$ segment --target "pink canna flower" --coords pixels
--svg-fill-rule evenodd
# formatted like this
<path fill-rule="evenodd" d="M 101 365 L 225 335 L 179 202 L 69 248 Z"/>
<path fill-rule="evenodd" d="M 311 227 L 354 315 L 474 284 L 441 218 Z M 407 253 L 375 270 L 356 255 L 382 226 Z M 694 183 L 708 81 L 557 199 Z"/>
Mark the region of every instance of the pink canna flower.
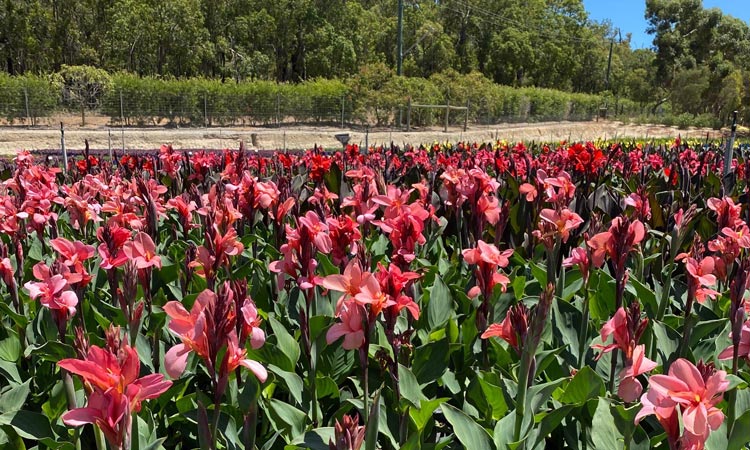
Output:
<path fill-rule="evenodd" d="M 368 272 L 363 272 L 359 260 L 355 258 L 350 261 L 345 268 L 343 274 L 335 274 L 327 276 L 320 281 L 320 285 L 327 289 L 338 292 L 342 292 L 344 294 L 339 301 L 339 304 L 359 294 L 367 278 L 373 276 Z"/>
<path fill-rule="evenodd" d="M 519 186 L 519 194 L 525 197 L 527 202 L 533 202 L 536 198 L 538 194 L 537 190 L 535 186 L 529 183 L 524 183 Z"/>
<path fill-rule="evenodd" d="M 741 217 L 741 205 L 735 204 L 731 197 L 725 197 L 721 199 L 717 198 L 709 198 L 706 203 L 709 208 L 716 213 L 717 217 L 718 227 L 720 229 L 727 227 L 734 228 L 743 224 Z"/>
<path fill-rule="evenodd" d="M 509 249 L 502 252 L 496 247 L 481 240 L 477 240 L 477 248 L 463 250 L 462 254 L 465 260 L 469 264 L 475 264 L 478 266 L 476 271 L 477 277 L 477 285 L 469 291 L 469 296 L 474 297 L 481 294 L 488 298 L 496 285 L 500 284 L 504 292 L 507 285 L 510 281 L 508 277 L 497 270 L 500 268 L 507 267 L 509 263 L 509 257 L 513 254 L 513 250 Z"/>
<path fill-rule="evenodd" d="M 541 234 L 537 237 L 542 240 L 549 236 L 560 236 L 562 242 L 567 242 L 571 232 L 583 223 L 583 219 L 577 214 L 566 207 L 560 210 L 548 209 L 543 209 L 540 213 L 541 222 L 540 227 Z M 550 226 L 545 226 L 545 223 L 552 225 Z"/>
<path fill-rule="evenodd" d="M 124 251 L 124 247 L 131 236 L 130 230 L 116 225 L 110 226 L 106 225 L 97 229 L 97 237 L 101 244 L 96 248 L 101 259 L 100 267 L 106 270 L 110 270 L 124 265 L 128 261 L 128 257 Z"/>
<path fill-rule="evenodd" d="M 169 329 L 180 337 L 183 342 L 170 348 L 165 355 L 165 368 L 170 377 L 179 378 L 185 370 L 189 353 L 193 350 L 200 358 L 209 359 L 209 347 L 205 311 L 211 302 L 215 302 L 216 294 L 208 290 L 204 290 L 199 294 L 194 303 L 192 309 L 188 312 L 180 302 L 171 301 L 164 305 L 164 311 L 170 318 Z"/>
<path fill-rule="evenodd" d="M 69 286 L 63 275 L 59 274 L 53 275 L 50 270 L 43 262 L 39 262 L 33 268 L 33 273 L 39 282 L 28 281 L 24 286 L 32 299 L 39 299 L 42 305 L 52 310 L 59 318 L 61 322 L 65 322 L 67 319 L 75 314 L 78 301 L 77 295 L 73 291 L 68 290 Z"/>
<path fill-rule="evenodd" d="M 643 388 L 637 377 L 648 372 L 656 368 L 657 363 L 645 357 L 645 345 L 641 344 L 634 347 L 631 360 L 631 364 L 627 365 L 619 374 L 620 380 L 620 384 L 618 388 L 618 396 L 626 402 L 635 402 L 641 395 Z"/>
<path fill-rule="evenodd" d="M 332 242 L 328 230 L 328 226 L 326 222 L 321 221 L 319 216 L 314 211 L 308 211 L 305 215 L 299 218 L 300 228 L 304 230 L 308 235 L 310 239 L 315 245 L 318 250 L 323 253 L 330 253 L 332 246 Z"/>
<path fill-rule="evenodd" d="M 729 386 L 725 371 L 715 369 L 711 363 L 707 365 L 700 362 L 697 367 L 684 358 L 680 358 L 670 366 L 668 375 L 652 375 L 649 380 L 650 390 L 641 397 L 643 407 L 634 420 L 638 423 L 645 416 L 655 414 L 663 426 L 667 423 L 665 430 L 673 441 L 675 416 L 677 411 L 681 412 L 684 434 L 680 439 L 700 444 L 699 449 L 708 438 L 711 431 L 718 429 L 724 420 L 724 414 L 716 405 L 722 400 L 723 394 Z"/>
<path fill-rule="evenodd" d="M 261 321 L 255 303 L 250 298 L 246 298 L 241 310 L 243 321 L 242 326 L 244 335 L 249 337 L 252 349 L 259 349 L 265 342 L 266 336 L 262 328 L 260 328 Z"/>
<path fill-rule="evenodd" d="M 740 338 L 738 348 L 738 357 L 750 361 L 750 321 L 746 321 L 741 327 Z M 728 360 L 733 359 L 734 346 L 730 345 L 719 354 L 718 359 L 721 360 Z M 730 338 L 733 336 L 730 333 Z"/>
<path fill-rule="evenodd" d="M 107 441 L 115 450 L 123 450 L 125 437 L 129 433 L 130 423 L 130 413 L 127 398 L 114 392 L 104 392 L 96 391 L 89 395 L 87 406 L 70 410 L 61 416 L 64 424 L 75 427 L 93 423 L 102 431 Z"/>
<path fill-rule="evenodd" d="M 383 309 L 396 305 L 395 301 L 383 292 L 377 279 L 369 273 L 368 276 L 364 278 L 359 292 L 354 297 L 355 302 L 363 306 L 368 305 L 370 306 L 370 317 L 376 317 Z"/>
<path fill-rule="evenodd" d="M 223 363 L 222 373 L 227 374 L 231 373 L 241 366 L 246 368 L 252 372 L 261 384 L 266 381 L 268 374 L 266 369 L 259 362 L 246 358 L 247 354 L 246 350 L 239 347 L 236 334 L 233 332 L 228 335 L 226 354 Z"/>
<path fill-rule="evenodd" d="M 352 300 L 343 303 L 339 309 L 337 317 L 341 320 L 329 329 L 326 335 L 326 340 L 329 345 L 336 341 L 343 336 L 344 340 L 342 346 L 344 349 L 349 350 L 359 349 L 365 343 L 365 337 L 364 324 L 367 319 L 367 314 L 363 306 Z"/>
<path fill-rule="evenodd" d="M 138 269 L 145 269 L 151 267 L 161 268 L 161 258 L 156 254 L 156 250 L 154 242 L 148 234 L 144 232 L 139 232 L 133 239 L 132 241 L 125 244 L 123 250 L 129 259 L 133 261 Z"/>
<path fill-rule="evenodd" d="M 575 265 L 578 265 L 583 279 L 586 284 L 589 277 L 590 269 L 590 265 L 589 256 L 587 250 L 581 247 L 577 247 L 571 250 L 571 256 L 565 259 L 564 259 L 562 263 L 563 267 L 571 267 Z"/>
<path fill-rule="evenodd" d="M 687 256 L 685 259 L 686 269 L 689 275 L 689 290 L 693 291 L 695 296 L 695 300 L 703 304 L 707 298 L 715 298 L 719 293 L 711 288 L 716 282 L 716 277 L 713 273 L 715 269 L 715 259 L 709 256 L 704 258 L 699 262 L 693 257 Z"/>

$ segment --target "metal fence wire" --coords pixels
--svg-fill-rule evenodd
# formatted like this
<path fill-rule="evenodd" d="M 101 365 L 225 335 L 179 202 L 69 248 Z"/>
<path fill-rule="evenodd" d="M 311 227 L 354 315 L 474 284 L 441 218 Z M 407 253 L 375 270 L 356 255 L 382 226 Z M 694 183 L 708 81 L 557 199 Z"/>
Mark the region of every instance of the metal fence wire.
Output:
<path fill-rule="evenodd" d="M 383 100 L 376 96 L 358 97 L 350 94 L 337 96 L 327 95 L 295 96 L 276 93 L 266 93 L 230 96 L 207 92 L 150 92 L 134 90 L 111 90 L 96 101 L 89 101 L 82 105 L 73 101 L 62 92 L 51 91 L 47 87 L 21 86 L 7 86 L 0 89 L 0 126 L 24 126 L 57 127 L 61 115 L 78 115 L 83 123 L 113 126 L 140 127 L 210 127 L 253 126 L 276 127 L 292 125 L 309 125 L 355 127 L 359 126 L 408 127 L 487 125 L 506 123 L 556 121 L 586 121 L 605 116 L 627 113 L 633 115 L 642 114 L 647 111 L 626 111 L 615 103 L 602 112 L 602 104 L 579 104 L 569 101 L 550 104 L 522 96 L 503 99 L 478 99 L 472 102 L 459 103 L 446 100 L 429 108 L 410 108 L 411 98 Z M 446 124 L 446 112 L 458 107 L 468 110 L 450 112 Z M 414 103 L 424 103 L 414 98 Z"/>

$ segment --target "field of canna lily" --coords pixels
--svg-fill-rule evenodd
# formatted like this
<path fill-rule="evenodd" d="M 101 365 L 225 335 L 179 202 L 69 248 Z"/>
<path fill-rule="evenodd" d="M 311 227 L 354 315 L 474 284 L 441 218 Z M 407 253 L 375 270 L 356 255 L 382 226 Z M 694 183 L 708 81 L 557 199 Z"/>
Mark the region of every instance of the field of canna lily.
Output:
<path fill-rule="evenodd" d="M 112 160 L 87 155 L 62 170 L 53 160 L 21 152 L 3 166 L 0 205 L 0 448 L 77 450 L 242 449 L 418 450 L 482 449 L 741 449 L 750 441 L 750 299 L 750 160 L 738 151 L 726 178 L 721 147 L 677 140 L 662 143 L 438 144 L 431 147 L 347 147 L 345 151 L 263 155 L 238 151 L 186 153 L 164 145 L 157 154 L 127 155 Z"/>

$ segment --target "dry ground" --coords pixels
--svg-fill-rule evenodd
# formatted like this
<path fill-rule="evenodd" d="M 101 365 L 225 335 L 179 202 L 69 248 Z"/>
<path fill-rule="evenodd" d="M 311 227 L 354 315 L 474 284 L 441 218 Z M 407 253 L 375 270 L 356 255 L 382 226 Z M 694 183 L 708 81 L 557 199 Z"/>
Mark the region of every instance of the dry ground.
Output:
<path fill-rule="evenodd" d="M 281 149 L 306 149 L 316 144 L 329 148 L 336 148 L 340 145 L 333 136 L 338 133 L 347 132 L 351 134 L 351 143 L 365 144 L 365 132 L 360 129 L 348 130 L 332 127 L 292 126 L 278 129 L 261 127 L 201 128 L 168 129 L 164 128 L 110 128 L 102 124 L 94 124 L 81 127 L 70 121 L 66 124 L 65 137 L 67 148 L 74 150 L 83 148 L 84 139 L 88 139 L 92 149 L 107 149 L 109 145 L 116 150 L 122 149 L 123 135 L 126 149 L 154 149 L 165 143 L 171 143 L 176 149 L 212 149 L 237 148 L 240 141 L 245 141 L 247 148 L 268 150 Z M 480 142 L 501 139 L 512 141 L 531 141 L 594 140 L 598 139 L 671 137 L 675 136 L 705 138 L 708 133 L 712 139 L 722 137 L 722 131 L 707 129 L 678 130 L 674 127 L 626 124 L 610 121 L 593 122 L 553 122 L 518 124 L 502 124 L 491 126 L 472 126 L 465 132 L 460 128 L 451 128 L 446 134 L 441 128 L 425 129 L 406 132 L 383 129 L 374 129 L 369 132 L 369 144 L 415 144 L 463 140 Z M 21 150 L 60 149 L 60 128 L 29 128 L 0 126 L 0 154 L 12 153 Z"/>

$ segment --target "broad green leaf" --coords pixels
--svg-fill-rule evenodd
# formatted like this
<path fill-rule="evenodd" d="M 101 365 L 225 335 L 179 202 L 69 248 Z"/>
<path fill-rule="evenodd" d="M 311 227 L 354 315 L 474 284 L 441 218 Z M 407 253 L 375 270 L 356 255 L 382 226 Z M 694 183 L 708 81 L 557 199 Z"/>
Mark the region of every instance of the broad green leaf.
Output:
<path fill-rule="evenodd" d="M 269 322 L 273 331 L 276 341 L 276 348 L 287 357 L 292 366 L 288 367 L 284 367 L 284 369 L 292 372 L 300 356 L 300 345 L 281 323 L 273 317 L 269 317 Z"/>
<path fill-rule="evenodd" d="M 593 444 L 593 448 L 597 450 L 624 450 L 624 437 L 616 425 L 615 418 L 611 412 L 610 403 L 607 399 L 599 398 L 596 410 L 593 419 L 591 431 L 591 437 Z"/>
<path fill-rule="evenodd" d="M 53 436 L 49 421 L 44 415 L 35 412 L 20 410 L 17 411 L 0 414 L 0 425 L 10 425 L 19 435 L 25 439 L 39 440 L 45 438 L 52 438 Z"/>
<path fill-rule="evenodd" d="M 75 357 L 75 351 L 72 346 L 56 341 L 48 341 L 41 345 L 32 345 L 27 347 L 24 352 L 24 357 L 37 356 L 46 361 L 57 362 L 63 359 Z"/>
<path fill-rule="evenodd" d="M 25 383 L 21 384 L 13 384 L 0 395 L 0 413 L 6 413 L 20 410 L 23 406 L 30 392 L 30 387 L 31 379 L 27 379 Z"/>
<path fill-rule="evenodd" d="M 287 389 L 297 403 L 301 405 L 302 403 L 303 382 L 300 376 L 293 372 L 286 371 L 274 365 L 268 365 L 268 370 L 283 380 L 287 387 Z"/>
<path fill-rule="evenodd" d="M 10 334 L 7 338 L 0 341 L 0 358 L 6 361 L 13 362 L 17 361 L 21 354 L 21 346 L 20 342 L 18 338 L 15 334 Z"/>
<path fill-rule="evenodd" d="M 603 395 L 605 390 L 603 381 L 590 367 L 585 366 L 575 375 L 565 388 L 563 393 L 559 399 L 561 403 L 578 405 L 582 404 L 590 399 Z"/>
<path fill-rule="evenodd" d="M 379 423 L 381 419 L 380 392 L 378 389 L 373 398 L 368 417 L 368 421 L 366 425 L 365 446 L 365 450 L 376 450 L 377 448 L 378 436 L 381 426 L 387 426 L 387 422 L 382 424 Z"/>
<path fill-rule="evenodd" d="M 467 450 L 491 450 L 493 447 L 489 433 L 482 427 L 475 422 L 463 412 L 444 402 L 441 406 L 442 411 L 446 419 L 453 426 L 453 431 L 458 439 Z"/>
<path fill-rule="evenodd" d="M 291 445 L 285 447 L 285 450 L 288 450 L 292 448 L 303 448 L 313 450 L 329 450 L 329 441 L 334 441 L 334 427 L 320 427 L 307 432 L 304 435 L 300 436 L 293 441 Z"/>
<path fill-rule="evenodd" d="M 450 319 L 453 309 L 453 300 L 449 289 L 440 276 L 435 276 L 432 287 L 426 290 L 425 293 L 428 294 L 427 313 L 430 330 L 434 330 L 443 326 Z"/>
<path fill-rule="evenodd" d="M 413 405 L 418 407 L 422 401 L 427 399 L 422 392 L 421 387 L 416 378 L 410 369 L 398 363 L 399 388 L 402 396 Z"/>
<path fill-rule="evenodd" d="M 419 408 L 409 408 L 409 414 L 416 427 L 420 432 L 424 430 L 426 426 L 433 418 L 434 411 L 443 403 L 449 399 L 447 398 L 437 398 L 437 399 L 426 401 L 422 401 Z"/>
<path fill-rule="evenodd" d="M 298 436 L 304 433 L 307 420 L 307 414 L 291 405 L 277 399 L 270 399 L 268 403 L 269 417 L 273 424 L 275 429 L 279 430 L 283 430 L 282 436 L 284 436 L 286 441 L 289 443 Z"/>
<path fill-rule="evenodd" d="M 748 442 L 748 430 L 750 430 L 750 411 L 746 411 L 734 421 L 727 445 L 726 450 L 739 450 L 745 448 Z"/>

